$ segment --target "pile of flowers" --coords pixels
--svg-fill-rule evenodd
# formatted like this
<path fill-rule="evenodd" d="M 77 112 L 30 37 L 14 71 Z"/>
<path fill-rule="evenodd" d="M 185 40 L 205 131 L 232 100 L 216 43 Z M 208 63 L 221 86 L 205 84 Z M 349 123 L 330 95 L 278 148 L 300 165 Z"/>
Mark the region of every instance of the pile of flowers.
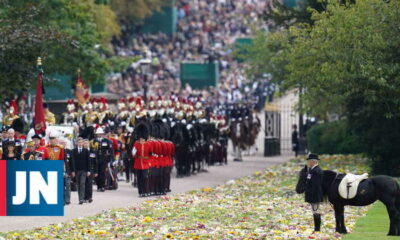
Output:
<path fill-rule="evenodd" d="M 51 225 L 27 231 L 17 231 L 5 233 L 0 233 L 0 238 L 11 239 L 244 239 L 341 239 L 341 235 L 334 232 L 335 224 L 333 211 L 329 204 L 324 204 L 324 210 L 322 232 L 313 234 L 313 223 L 312 214 L 304 200 L 304 196 L 295 194 L 294 190 L 297 179 L 298 172 L 305 163 L 304 159 L 296 159 L 284 164 L 272 167 L 243 178 L 229 181 L 225 184 L 214 188 L 205 188 L 185 193 L 148 200 L 138 206 L 134 206 L 127 208 L 108 210 L 95 216 L 75 219 L 69 222 Z M 369 170 L 365 159 L 358 155 L 334 156 L 321 156 L 321 168 L 360 174 Z M 356 219 L 366 214 L 367 208 L 347 207 L 345 212 L 347 228 L 351 232 L 354 227 Z"/>

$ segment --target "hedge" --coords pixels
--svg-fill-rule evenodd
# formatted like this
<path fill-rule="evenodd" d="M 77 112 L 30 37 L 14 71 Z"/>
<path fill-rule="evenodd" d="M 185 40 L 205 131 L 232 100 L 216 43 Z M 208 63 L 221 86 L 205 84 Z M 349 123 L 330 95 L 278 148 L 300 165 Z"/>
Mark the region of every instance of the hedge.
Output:
<path fill-rule="evenodd" d="M 311 128 L 307 131 L 307 145 L 310 152 L 318 154 L 354 154 L 362 152 L 360 142 L 357 136 L 348 129 L 346 120 L 340 120 L 332 122 L 316 125 Z"/>

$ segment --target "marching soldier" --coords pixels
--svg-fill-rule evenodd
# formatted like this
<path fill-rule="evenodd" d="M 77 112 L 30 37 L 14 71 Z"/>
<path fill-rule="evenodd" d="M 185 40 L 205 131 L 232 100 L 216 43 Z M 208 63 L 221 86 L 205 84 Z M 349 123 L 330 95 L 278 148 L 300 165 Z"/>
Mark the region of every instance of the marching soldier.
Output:
<path fill-rule="evenodd" d="M 35 142 L 32 140 L 27 143 L 27 150 L 29 150 L 22 155 L 22 160 L 43 160 L 43 156 L 42 152 L 36 150 Z"/>
<path fill-rule="evenodd" d="M 113 155 L 114 155 L 111 141 L 109 139 L 105 138 L 105 134 L 104 130 L 100 127 L 96 130 L 95 135 L 96 133 L 96 137 L 95 139 L 91 141 L 91 148 L 95 153 L 97 157 L 98 169 L 98 175 L 96 180 L 97 184 L 97 191 L 102 192 L 106 191 L 105 190 L 106 176 L 106 172 L 108 168 L 113 162 Z"/>
<path fill-rule="evenodd" d="M 173 166 L 173 157 L 175 154 L 175 144 L 170 141 L 166 141 L 167 149 L 165 165 L 164 178 L 164 184 L 165 192 L 171 192 L 170 185 L 171 174 Z"/>
<path fill-rule="evenodd" d="M 134 157 L 134 161 L 133 168 L 136 170 L 138 182 L 138 187 L 139 197 L 143 197 L 150 196 L 149 181 L 150 156 L 151 150 L 151 146 L 147 140 L 149 136 L 149 129 L 147 125 L 141 122 L 136 128 L 136 135 L 138 140 L 134 144 L 132 151 L 132 156 Z"/>
<path fill-rule="evenodd" d="M 63 146 L 64 150 L 64 205 L 69 205 L 70 203 L 71 193 L 72 175 L 72 171 L 74 167 L 72 159 L 72 150 L 66 148 L 67 143 L 65 140 L 61 140 L 60 139 L 59 144 Z"/>

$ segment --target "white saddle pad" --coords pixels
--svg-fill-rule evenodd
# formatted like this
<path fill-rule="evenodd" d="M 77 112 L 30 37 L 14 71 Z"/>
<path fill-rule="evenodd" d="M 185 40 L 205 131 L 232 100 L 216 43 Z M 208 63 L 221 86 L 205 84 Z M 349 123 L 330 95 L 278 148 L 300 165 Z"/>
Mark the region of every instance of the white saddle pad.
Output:
<path fill-rule="evenodd" d="M 351 199 L 355 197 L 357 193 L 358 186 L 361 181 L 367 179 L 368 177 L 368 173 L 365 173 L 361 175 L 356 175 L 349 173 L 345 175 L 345 176 L 340 182 L 338 191 L 340 196 L 345 199 Z"/>

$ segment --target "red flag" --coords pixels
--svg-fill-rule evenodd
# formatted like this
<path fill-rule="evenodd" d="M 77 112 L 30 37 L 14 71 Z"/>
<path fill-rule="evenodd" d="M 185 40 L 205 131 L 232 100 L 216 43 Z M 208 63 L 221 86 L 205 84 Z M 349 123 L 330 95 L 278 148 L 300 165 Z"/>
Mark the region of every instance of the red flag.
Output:
<path fill-rule="evenodd" d="M 84 83 L 83 79 L 79 76 L 77 81 L 76 86 L 75 95 L 77 99 L 79 104 L 83 105 L 84 104 L 88 101 L 90 97 L 89 90 L 88 86 Z"/>
<path fill-rule="evenodd" d="M 40 134 L 45 135 L 46 126 L 43 105 L 43 76 L 41 71 L 38 75 L 37 85 L 36 92 L 35 108 L 34 129 L 36 134 Z"/>

